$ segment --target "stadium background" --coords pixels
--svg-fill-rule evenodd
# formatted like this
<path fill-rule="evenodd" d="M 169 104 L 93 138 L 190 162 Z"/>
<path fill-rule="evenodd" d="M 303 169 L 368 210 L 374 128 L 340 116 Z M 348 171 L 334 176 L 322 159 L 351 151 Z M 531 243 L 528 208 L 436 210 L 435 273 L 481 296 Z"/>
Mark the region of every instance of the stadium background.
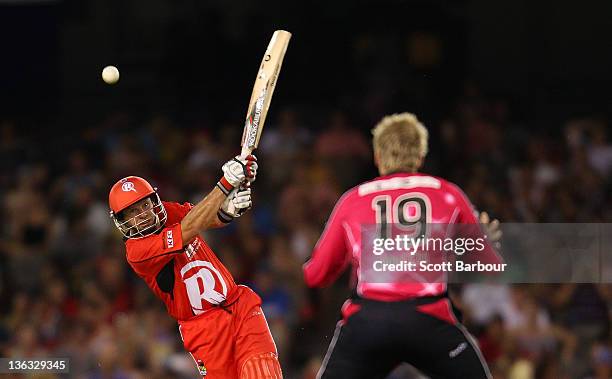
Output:
<path fill-rule="evenodd" d="M 264 299 L 264 307 L 279 349 L 287 378 L 313 378 L 330 340 L 339 307 L 348 291 L 345 280 L 324 292 L 304 289 L 300 266 L 308 256 L 336 199 L 348 188 L 374 175 L 368 131 L 384 114 L 409 110 L 419 115 L 432 134 L 425 171 L 459 183 L 476 206 L 507 222 L 610 222 L 612 215 L 610 118 L 612 73 L 612 2 L 523 1 L 323 1 L 293 2 L 125 0 L 57 1 L 4 0 L 0 2 L 0 215 L 0 357 L 71 356 L 73 378 L 138 378 L 195 377 L 193 364 L 183 351 L 174 322 L 124 262 L 122 244 L 107 215 L 106 192 L 115 180 L 130 173 L 152 179 L 164 200 L 197 200 L 216 183 L 222 162 L 237 153 L 248 97 L 263 50 L 274 29 L 284 28 L 294 33 L 258 154 L 262 168 L 255 187 L 254 209 L 231 227 L 205 235 L 238 281 L 252 285 Z M 612 348 L 609 329 L 612 288 L 608 285 L 564 285 L 464 286 L 459 297 L 469 328 L 478 338 L 496 378 L 609 378 L 612 364 Z M 100 78 L 101 68 L 111 63 L 119 67 L 122 77 L 116 86 L 105 85 Z M 416 378 L 405 367 L 392 378 Z"/>

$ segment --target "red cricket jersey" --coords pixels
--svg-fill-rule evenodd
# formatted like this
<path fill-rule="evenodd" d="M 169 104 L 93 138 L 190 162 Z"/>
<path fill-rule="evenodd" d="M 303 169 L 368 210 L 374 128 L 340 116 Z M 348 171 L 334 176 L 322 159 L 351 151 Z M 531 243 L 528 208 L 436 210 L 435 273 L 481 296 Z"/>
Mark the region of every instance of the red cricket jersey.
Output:
<path fill-rule="evenodd" d="M 161 232 L 146 237 L 129 239 L 125 242 L 127 261 L 136 273 L 142 278 L 155 294 L 159 298 L 165 303 L 168 313 L 177 320 L 186 320 L 202 313 L 225 300 L 233 292 L 236 287 L 233 277 L 202 238 L 198 235 L 190 241 L 183 241 L 180 222 L 193 206 L 188 203 L 181 204 L 172 202 L 163 202 L 168 216 L 165 227 Z"/>
<path fill-rule="evenodd" d="M 398 301 L 417 297 L 441 295 L 446 292 L 446 283 L 397 282 L 393 283 L 367 283 L 359 274 L 359 268 L 362 262 L 362 226 L 381 224 L 381 217 L 391 224 L 399 214 L 408 215 L 403 217 L 423 217 L 423 221 L 429 224 L 478 224 L 476 213 L 466 196 L 457 186 L 440 178 L 418 173 L 398 173 L 380 177 L 360 185 L 346 192 L 337 203 L 315 248 L 311 258 L 303 267 L 306 284 L 311 287 L 321 287 L 331 284 L 345 269 L 350 262 L 357 277 L 356 289 L 359 296 L 377 301 Z M 502 263 L 501 258 L 488 243 L 480 259 L 487 263 Z M 398 203 L 408 209 L 396 210 Z"/>

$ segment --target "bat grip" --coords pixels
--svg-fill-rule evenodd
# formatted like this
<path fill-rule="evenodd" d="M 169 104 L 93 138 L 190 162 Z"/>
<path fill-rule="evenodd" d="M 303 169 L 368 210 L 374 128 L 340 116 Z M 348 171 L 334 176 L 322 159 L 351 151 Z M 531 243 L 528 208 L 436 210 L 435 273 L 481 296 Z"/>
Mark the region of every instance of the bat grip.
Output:
<path fill-rule="evenodd" d="M 243 146 L 241 152 L 240 156 L 243 158 L 245 158 L 252 153 L 252 149 L 249 148 L 245 146 Z"/>
<path fill-rule="evenodd" d="M 249 155 L 252 153 L 253 149 L 250 148 L 245 145 L 246 146 L 242 146 L 241 152 L 240 156 L 244 159 Z M 251 183 L 247 181 L 243 183 L 242 183 L 239 188 L 241 189 L 245 189 L 250 187 Z"/>

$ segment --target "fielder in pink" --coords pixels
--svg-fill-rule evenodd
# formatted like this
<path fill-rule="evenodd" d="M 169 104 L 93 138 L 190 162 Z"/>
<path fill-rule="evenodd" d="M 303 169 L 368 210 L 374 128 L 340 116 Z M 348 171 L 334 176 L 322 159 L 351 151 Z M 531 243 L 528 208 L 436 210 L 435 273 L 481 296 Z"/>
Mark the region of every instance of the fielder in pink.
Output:
<path fill-rule="evenodd" d="M 497 220 L 489 224 L 487 214 L 481 230 L 477 214 L 464 193 L 455 185 L 443 179 L 418 172 L 427 152 L 428 131 L 410 112 L 385 117 L 373 130 L 374 159 L 381 176 L 348 190 L 337 203 L 315 248 L 310 259 L 303 267 L 306 284 L 311 287 L 323 287 L 333 283 L 350 264 L 352 269 L 353 295 L 343 305 L 339 322 L 318 375 L 318 379 L 353 378 L 385 378 L 399 363 L 408 362 L 433 379 L 463 378 L 478 379 L 492 377 L 472 337 L 454 316 L 452 303 L 447 295 L 447 283 L 440 279 L 403 280 L 401 275 L 387 281 L 365 275 L 360 268 L 368 269 L 372 251 L 366 251 L 372 238 L 371 231 L 376 230 L 375 238 L 389 239 L 395 228 L 405 231 L 410 227 L 420 228 L 417 237 L 433 224 L 451 226 L 455 229 L 462 229 L 453 225 L 472 224 L 479 235 L 489 236 L 478 255 L 478 260 L 483 263 L 500 263 L 501 259 L 489 242 L 498 240 Z"/>

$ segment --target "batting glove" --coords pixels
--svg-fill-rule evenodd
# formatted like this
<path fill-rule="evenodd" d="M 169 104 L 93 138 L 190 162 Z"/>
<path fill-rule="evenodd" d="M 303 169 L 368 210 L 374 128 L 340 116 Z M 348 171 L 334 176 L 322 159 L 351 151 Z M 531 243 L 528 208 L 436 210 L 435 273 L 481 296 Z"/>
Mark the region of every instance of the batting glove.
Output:
<path fill-rule="evenodd" d="M 235 218 L 239 217 L 249 209 L 252 207 L 251 189 L 240 187 L 232 190 L 222 205 L 218 212 L 218 217 L 222 222 L 227 223 L 231 222 Z"/>
<path fill-rule="evenodd" d="M 222 166 L 223 176 L 216 185 L 221 189 L 221 191 L 227 195 L 235 188 L 247 183 L 252 183 L 256 177 L 258 166 L 256 156 L 250 155 L 245 158 L 238 156 L 227 162 Z"/>

